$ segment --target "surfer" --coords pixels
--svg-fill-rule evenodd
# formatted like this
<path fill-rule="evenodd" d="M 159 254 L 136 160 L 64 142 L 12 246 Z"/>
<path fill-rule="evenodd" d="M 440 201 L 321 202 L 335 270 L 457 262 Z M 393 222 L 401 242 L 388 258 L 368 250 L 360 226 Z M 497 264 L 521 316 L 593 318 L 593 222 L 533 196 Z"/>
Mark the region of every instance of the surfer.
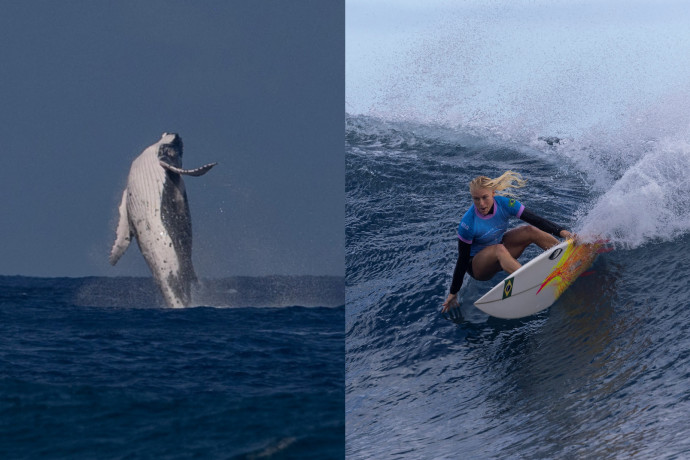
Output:
<path fill-rule="evenodd" d="M 473 203 L 462 218 L 458 227 L 458 256 L 449 293 L 443 305 L 443 313 L 458 305 L 457 294 L 461 288 L 465 272 L 479 281 L 489 280 L 501 270 L 512 273 L 522 266 L 517 259 L 529 245 L 533 243 L 545 250 L 559 243 L 555 237 L 570 238 L 575 236 L 565 229 L 533 213 L 513 197 L 511 189 L 522 188 L 526 182 L 519 173 L 508 171 L 494 179 L 484 176 L 477 177 L 470 182 L 469 187 Z M 517 217 L 528 224 L 507 231 L 508 222 L 511 217 Z"/>

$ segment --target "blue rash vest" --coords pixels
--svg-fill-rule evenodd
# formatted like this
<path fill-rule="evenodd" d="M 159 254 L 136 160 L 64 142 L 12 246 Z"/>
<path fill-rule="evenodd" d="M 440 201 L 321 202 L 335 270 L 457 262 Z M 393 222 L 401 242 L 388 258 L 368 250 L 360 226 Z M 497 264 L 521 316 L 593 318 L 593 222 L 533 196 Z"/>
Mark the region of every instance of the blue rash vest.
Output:
<path fill-rule="evenodd" d="M 470 257 L 472 257 L 486 247 L 500 243 L 504 234 L 508 228 L 508 222 L 511 217 L 515 217 L 520 218 L 525 208 L 520 202 L 514 199 L 498 195 L 494 196 L 493 212 L 484 217 L 478 212 L 473 203 L 470 208 L 464 215 L 461 220 L 458 227 L 458 236 L 460 240 L 471 245 Z"/>

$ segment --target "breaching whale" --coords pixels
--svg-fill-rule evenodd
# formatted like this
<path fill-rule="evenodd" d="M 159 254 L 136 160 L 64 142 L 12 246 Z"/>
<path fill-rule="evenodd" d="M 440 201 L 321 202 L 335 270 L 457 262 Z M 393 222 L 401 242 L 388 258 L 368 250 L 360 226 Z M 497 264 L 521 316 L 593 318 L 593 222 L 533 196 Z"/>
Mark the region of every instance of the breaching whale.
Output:
<path fill-rule="evenodd" d="M 188 170 L 182 169 L 183 144 L 180 136 L 174 133 L 163 133 L 160 140 L 147 148 L 133 161 L 119 207 L 119 220 L 116 232 L 116 237 L 109 259 L 114 266 L 128 247 L 135 236 L 140 249 L 169 307 L 185 307 L 191 304 L 191 285 L 197 280 L 192 263 L 192 226 L 188 202 L 182 175 L 201 176 L 218 163 L 208 164 L 196 169 Z"/>

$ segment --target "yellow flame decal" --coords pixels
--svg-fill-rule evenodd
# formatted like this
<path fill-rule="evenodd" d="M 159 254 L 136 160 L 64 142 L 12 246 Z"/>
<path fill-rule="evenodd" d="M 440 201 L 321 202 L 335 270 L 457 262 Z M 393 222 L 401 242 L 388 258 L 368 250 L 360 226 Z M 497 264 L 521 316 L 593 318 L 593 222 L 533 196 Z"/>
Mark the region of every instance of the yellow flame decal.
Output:
<path fill-rule="evenodd" d="M 601 243 L 585 243 L 576 245 L 570 240 L 565 252 L 561 259 L 543 283 L 537 293 L 538 294 L 543 288 L 552 283 L 556 283 L 556 299 L 587 269 L 591 266 L 597 256 L 597 252 L 602 245 Z"/>

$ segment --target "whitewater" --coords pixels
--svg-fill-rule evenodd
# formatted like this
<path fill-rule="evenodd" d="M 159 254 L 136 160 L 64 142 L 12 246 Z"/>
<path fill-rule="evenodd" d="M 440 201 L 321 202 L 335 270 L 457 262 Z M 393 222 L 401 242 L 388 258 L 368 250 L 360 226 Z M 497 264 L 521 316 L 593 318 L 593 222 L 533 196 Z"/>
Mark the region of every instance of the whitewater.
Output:
<path fill-rule="evenodd" d="M 405 1 L 405 9 L 393 11 L 385 1 L 368 8 L 356 1 L 348 5 L 346 164 L 347 307 L 346 312 L 346 451 L 348 458 L 680 458 L 690 455 L 690 426 L 683 415 L 690 409 L 688 301 L 685 294 L 690 267 L 684 254 L 690 240 L 690 61 L 690 41 L 680 25 L 688 16 L 678 5 L 635 3 L 624 9 L 616 2 L 489 2 L 433 3 L 426 9 Z M 471 203 L 466 184 L 476 175 L 496 176 L 508 169 L 520 172 L 529 182 L 517 198 L 533 211 L 588 238 L 608 238 L 615 250 L 598 258 L 588 276 L 580 278 L 551 308 L 535 316 L 515 321 L 496 320 L 480 312 L 471 304 L 503 277 L 481 283 L 466 277 L 458 311 L 447 317 L 440 313 L 457 255 L 457 223 Z M 523 263 L 539 253 L 532 246 L 520 259 Z"/>

